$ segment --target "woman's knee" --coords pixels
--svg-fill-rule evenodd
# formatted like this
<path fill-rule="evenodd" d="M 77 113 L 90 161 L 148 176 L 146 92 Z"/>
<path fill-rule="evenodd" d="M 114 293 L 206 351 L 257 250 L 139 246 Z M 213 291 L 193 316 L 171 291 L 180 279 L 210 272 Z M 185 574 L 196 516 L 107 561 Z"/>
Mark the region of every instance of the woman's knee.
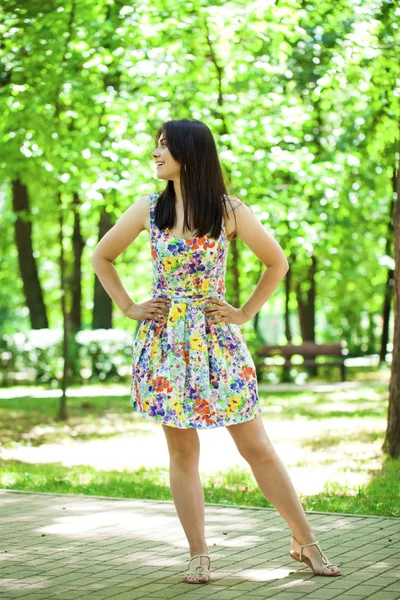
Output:
<path fill-rule="evenodd" d="M 239 424 L 233 425 L 227 428 L 233 439 L 241 456 L 248 462 L 267 462 L 276 459 L 277 455 L 272 443 L 269 439 L 265 429 L 261 417 Z"/>
<path fill-rule="evenodd" d="M 269 463 L 276 460 L 278 456 L 274 448 L 267 444 L 259 444 L 255 443 L 246 445 L 241 448 L 238 448 L 241 455 L 249 464 L 256 463 Z"/>
<path fill-rule="evenodd" d="M 184 465 L 189 465 L 192 463 L 198 463 L 200 452 L 200 443 L 197 430 L 193 429 L 180 429 L 162 425 L 166 436 L 167 444 L 171 460 L 175 460 Z"/>

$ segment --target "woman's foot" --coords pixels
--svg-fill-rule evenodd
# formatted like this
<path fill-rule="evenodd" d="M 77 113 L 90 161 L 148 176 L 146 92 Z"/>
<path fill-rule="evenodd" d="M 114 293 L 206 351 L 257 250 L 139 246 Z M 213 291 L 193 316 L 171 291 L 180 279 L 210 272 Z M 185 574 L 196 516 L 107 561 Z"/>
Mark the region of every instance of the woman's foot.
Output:
<path fill-rule="evenodd" d="M 339 568 L 335 565 L 329 562 L 328 558 L 325 556 L 320 548 L 319 543 L 315 538 L 315 536 L 311 536 L 311 541 L 302 543 L 292 536 L 290 555 L 292 558 L 300 562 L 304 562 L 313 570 L 316 575 L 333 576 L 341 575 Z"/>
<path fill-rule="evenodd" d="M 193 583 L 206 583 L 210 581 L 210 558 L 208 554 L 200 554 L 191 556 L 189 564 L 189 568 L 184 577 L 184 582 Z"/>

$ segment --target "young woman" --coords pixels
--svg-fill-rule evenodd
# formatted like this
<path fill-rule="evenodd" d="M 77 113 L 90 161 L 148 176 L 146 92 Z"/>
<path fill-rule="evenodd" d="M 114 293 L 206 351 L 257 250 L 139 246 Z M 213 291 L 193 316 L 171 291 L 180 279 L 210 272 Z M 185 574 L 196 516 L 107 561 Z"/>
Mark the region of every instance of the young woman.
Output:
<path fill-rule="evenodd" d="M 170 457 L 170 486 L 177 512 L 189 544 L 191 558 L 184 582 L 205 583 L 210 580 L 210 561 L 205 535 L 204 493 L 199 475 L 199 440 L 197 430 L 226 426 L 240 453 L 249 464 L 262 493 L 287 522 L 292 532 L 290 557 L 306 564 L 318 575 L 335 576 L 341 573 L 321 551 L 287 472 L 266 433 L 261 416 L 254 363 L 239 326 L 254 317 L 283 279 L 289 267 L 283 250 L 258 220 L 249 206 L 227 193 L 212 133 L 202 121 L 186 118 L 164 122 L 155 136 L 156 148 L 152 153 L 158 178 L 167 182 L 164 191 L 142 196 L 126 210 L 115 225 L 101 240 L 92 255 L 92 265 L 106 291 L 127 317 L 140 322 L 134 343 L 130 405 L 146 418 L 159 422 L 163 426 Z M 233 236 L 239 236 L 255 255 L 267 267 L 252 294 L 242 307 L 235 307 L 225 301 L 225 270 L 229 244 Z M 144 228 L 150 233 L 153 279 L 151 299 L 138 304 L 134 303 L 122 285 L 113 262 L 137 237 Z"/>

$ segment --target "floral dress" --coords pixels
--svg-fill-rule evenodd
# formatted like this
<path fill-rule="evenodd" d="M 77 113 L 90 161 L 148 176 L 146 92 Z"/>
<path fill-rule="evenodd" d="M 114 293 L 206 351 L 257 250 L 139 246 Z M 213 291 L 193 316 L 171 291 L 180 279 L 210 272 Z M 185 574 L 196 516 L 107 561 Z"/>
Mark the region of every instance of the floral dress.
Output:
<path fill-rule="evenodd" d="M 224 301 L 225 290 L 225 276 L 229 243 L 227 239 L 224 223 L 218 240 L 214 240 L 209 234 L 189 240 L 178 238 L 167 229 L 159 230 L 154 221 L 155 206 L 160 192 L 150 194 L 150 239 L 153 273 L 152 296 L 170 297 L 169 314 L 161 317 L 159 322 L 150 318 L 141 320 L 133 344 L 133 351 L 130 405 L 146 418 L 172 427 L 185 429 L 189 428 L 206 429 L 240 423 L 256 418 L 261 412 L 259 401 L 255 366 L 239 325 L 213 319 L 204 312 L 209 297 L 217 297 Z"/>

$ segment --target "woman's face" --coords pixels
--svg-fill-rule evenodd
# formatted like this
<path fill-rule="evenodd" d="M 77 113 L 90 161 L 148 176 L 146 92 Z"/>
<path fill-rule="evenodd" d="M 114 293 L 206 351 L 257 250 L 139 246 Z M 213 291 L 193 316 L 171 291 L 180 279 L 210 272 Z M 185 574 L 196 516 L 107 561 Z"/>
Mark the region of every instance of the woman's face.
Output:
<path fill-rule="evenodd" d="M 158 179 L 173 180 L 179 178 L 181 166 L 178 162 L 175 161 L 170 153 L 166 140 L 162 133 L 158 140 L 157 148 L 151 153 L 156 165 L 156 175 Z"/>

